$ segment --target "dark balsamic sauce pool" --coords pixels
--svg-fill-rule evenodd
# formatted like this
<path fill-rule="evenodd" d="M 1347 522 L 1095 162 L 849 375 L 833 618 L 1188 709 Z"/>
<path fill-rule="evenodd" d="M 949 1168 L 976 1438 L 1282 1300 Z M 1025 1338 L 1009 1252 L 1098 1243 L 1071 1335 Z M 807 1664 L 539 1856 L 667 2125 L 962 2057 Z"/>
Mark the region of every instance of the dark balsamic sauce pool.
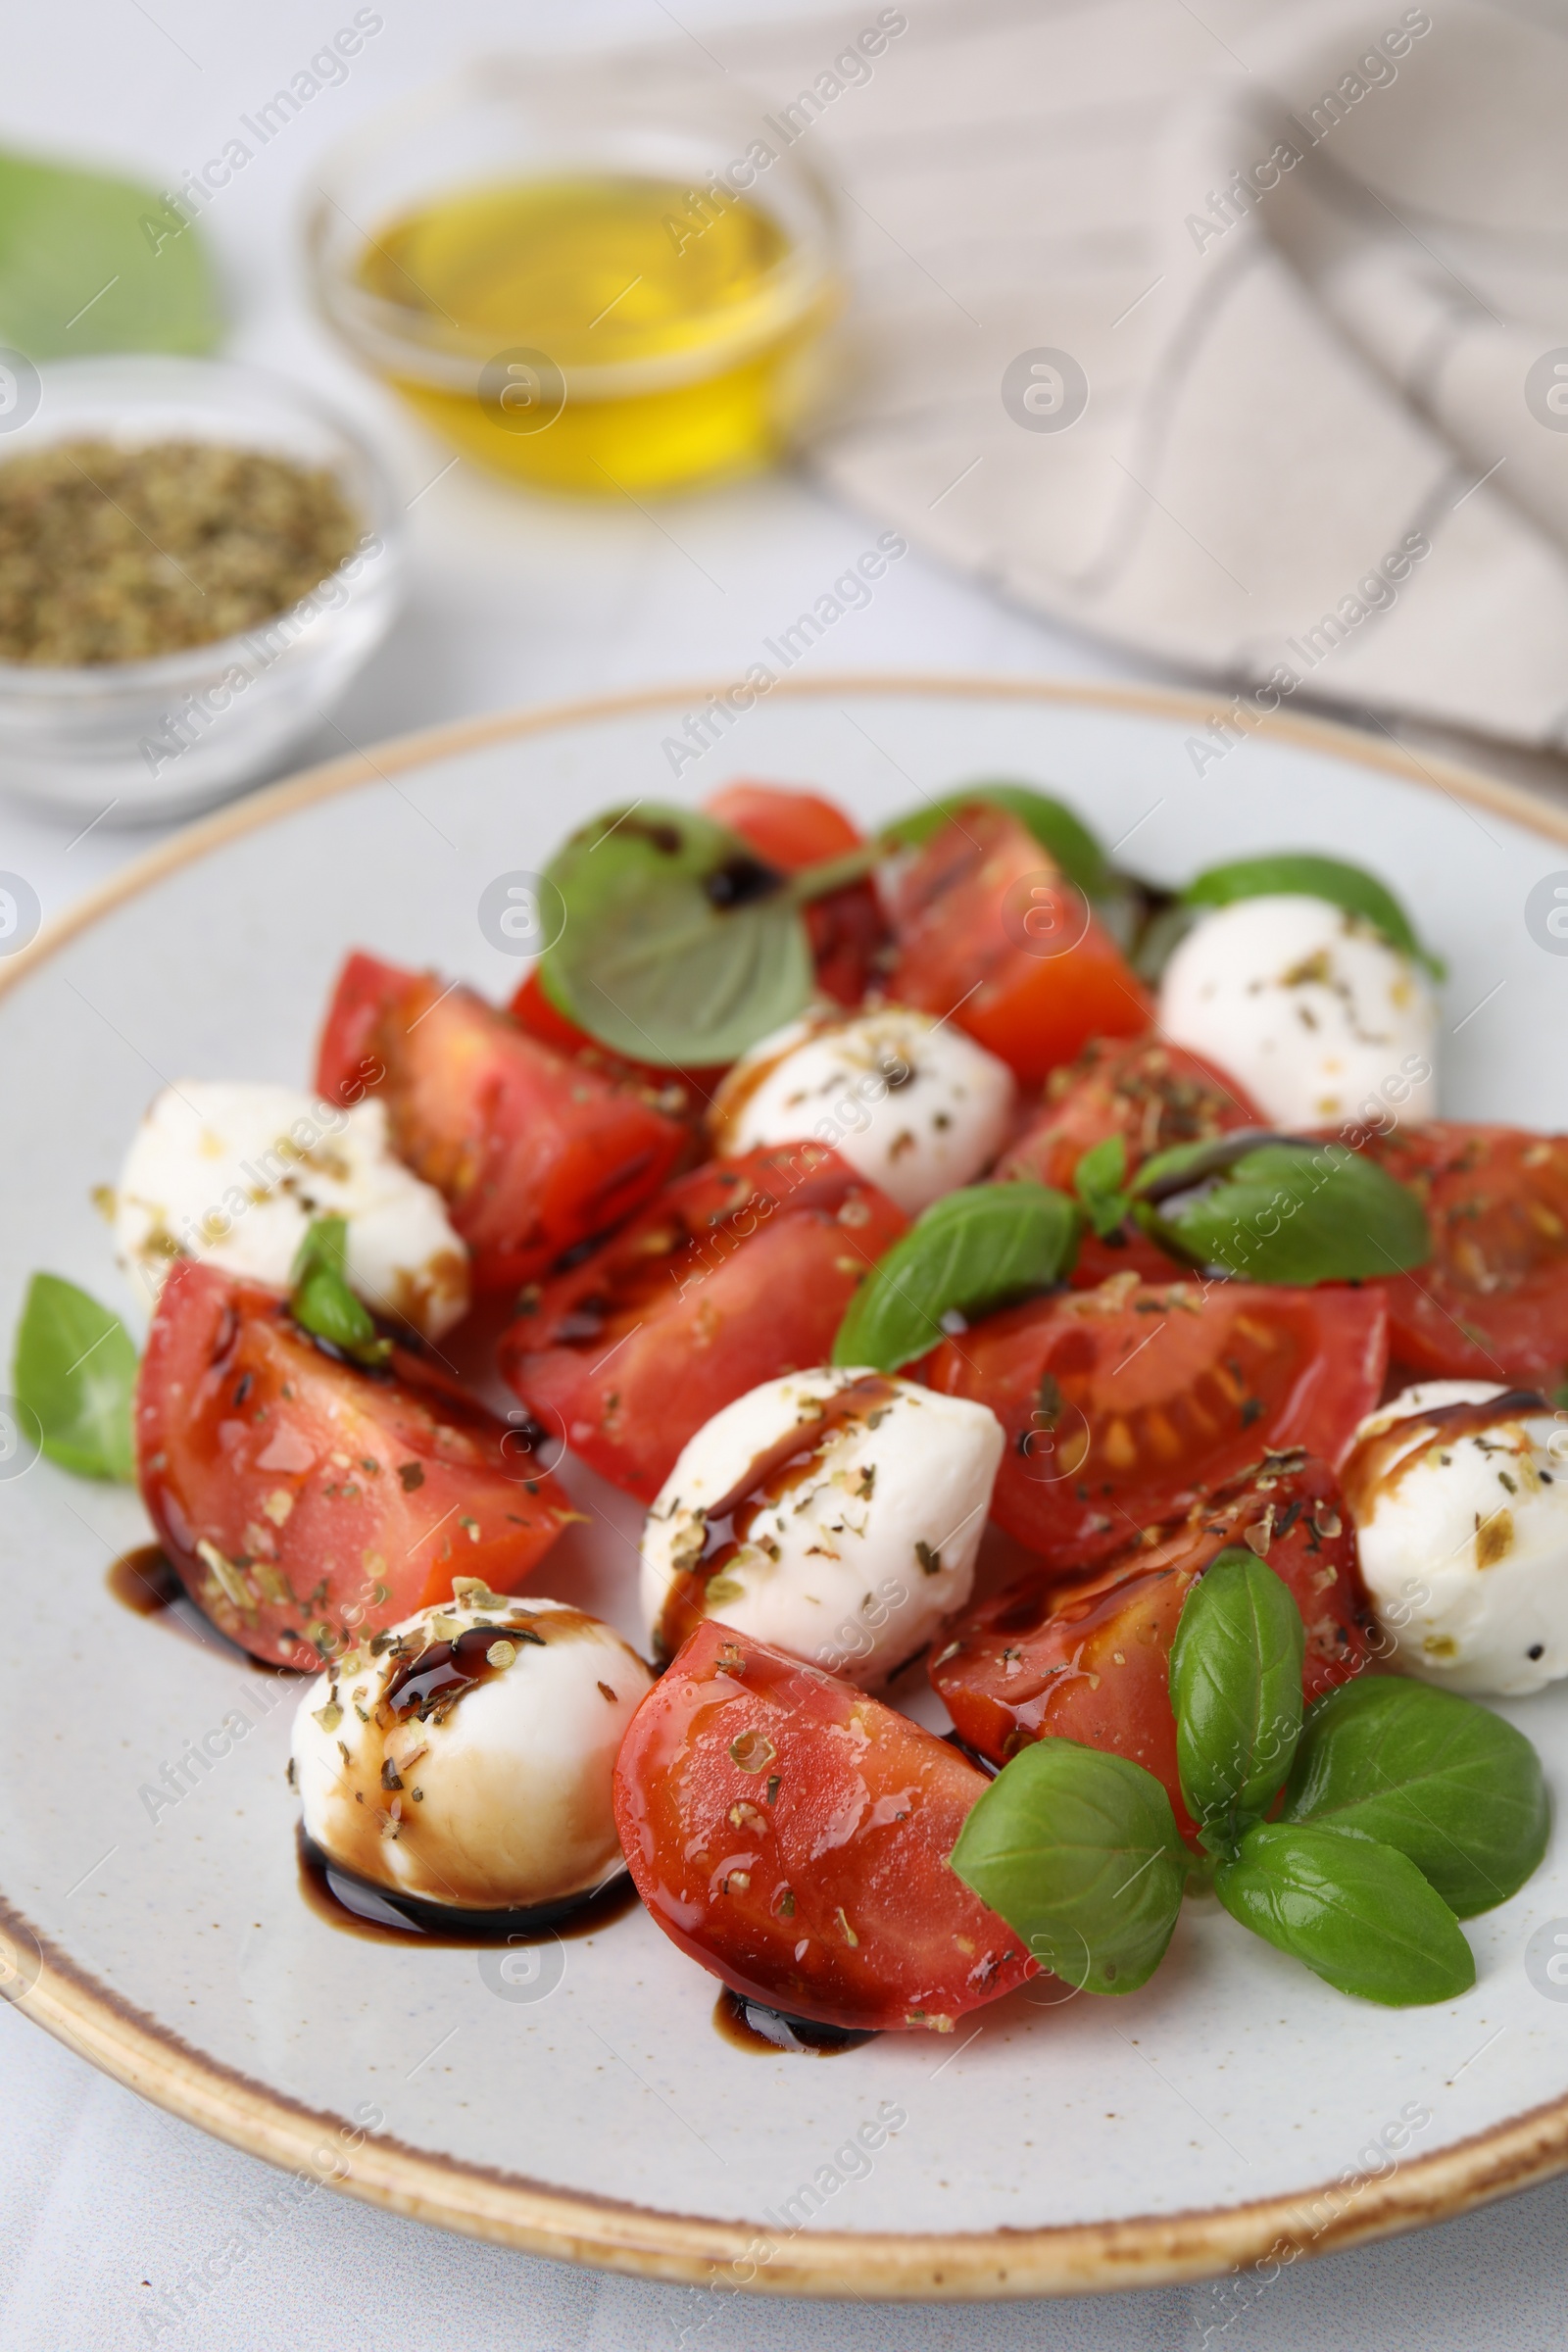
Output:
<path fill-rule="evenodd" d="M 297 1831 L 300 1887 L 308 1906 L 337 1930 L 382 1943 L 421 1943 L 467 1947 L 558 1937 L 587 1936 L 632 1910 L 637 1900 L 635 1886 L 624 1870 L 593 1895 L 526 1909 L 499 1910 L 463 1909 L 398 1893 L 368 1881 L 331 1860 L 301 1828 Z"/>
<path fill-rule="evenodd" d="M 719 1991 L 712 2015 L 713 2028 L 730 2045 L 754 2053 L 834 2055 L 876 2038 L 874 2030 L 854 2030 L 798 2018 L 739 1995 L 726 1986 Z"/>
<path fill-rule="evenodd" d="M 151 1617 L 169 1607 L 183 1591 L 176 1573 L 159 1544 L 148 1544 L 122 1554 L 112 1563 L 105 1576 L 106 1586 L 115 1599 L 137 1615 Z"/>

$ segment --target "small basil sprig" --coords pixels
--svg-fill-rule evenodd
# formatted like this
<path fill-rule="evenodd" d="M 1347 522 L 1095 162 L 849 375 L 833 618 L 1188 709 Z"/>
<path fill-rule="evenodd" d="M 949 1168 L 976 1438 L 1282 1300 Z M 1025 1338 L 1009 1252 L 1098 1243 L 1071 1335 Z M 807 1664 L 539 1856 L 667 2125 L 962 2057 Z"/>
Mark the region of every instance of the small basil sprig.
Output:
<path fill-rule="evenodd" d="M 1394 1838 L 1383 1842 L 1371 1818 L 1351 1823 L 1353 1793 L 1368 1794 L 1365 1748 L 1343 1757 L 1336 1781 L 1341 1816 L 1271 1823 L 1263 1819 L 1291 1771 L 1300 1736 L 1304 1629 L 1298 1605 L 1283 1581 L 1249 1551 L 1222 1551 L 1187 1594 L 1171 1653 L 1170 1690 L 1177 1720 L 1178 1766 L 1184 1800 L 1200 1827 L 1200 1839 L 1217 1858 L 1214 1888 L 1234 1918 L 1346 1992 L 1393 2006 L 1412 2005 L 1453 1997 L 1474 1983 L 1474 1958 L 1445 1898 Z"/>
<path fill-rule="evenodd" d="M 16 1336 L 13 1382 L 17 1404 L 37 1430 L 42 1452 L 66 1469 L 87 1477 L 130 1483 L 135 1475 L 132 1405 L 137 1370 L 137 1353 L 120 1319 L 79 1288 L 52 1274 L 33 1274 Z"/>
<path fill-rule="evenodd" d="M 1067 878 L 1092 899 L 1114 898 L 1121 886 L 1094 835 L 1066 804 L 1034 788 L 1003 781 L 982 780 L 893 819 L 883 829 L 883 841 L 911 849 L 924 845 L 955 813 L 971 805 L 984 804 L 999 808 L 1023 824 Z"/>
<path fill-rule="evenodd" d="M 1266 1815 L 1291 1767 L 1301 1726 L 1304 1631 L 1299 1611 L 1284 1582 L 1250 1550 L 1237 1547 L 1221 1551 L 1187 1594 L 1169 1659 L 1169 1689 L 1177 1722 L 1178 1766 L 1183 1795 L 1205 1849 L 1221 1854 L 1233 1853 L 1245 1833 Z"/>
<path fill-rule="evenodd" d="M 760 859 L 741 838 L 700 811 L 646 801 L 600 816 L 572 836 L 547 867 L 546 879 L 560 894 L 563 927 L 539 964 L 544 991 L 558 1008 L 603 1043 L 630 1058 L 675 1067 L 726 1063 L 801 1012 L 812 995 L 813 963 L 800 904 L 811 894 L 809 873 L 791 881 Z"/>
<path fill-rule="evenodd" d="M 295 1322 L 353 1361 L 368 1366 L 383 1364 L 391 1354 L 391 1342 L 379 1336 L 368 1310 L 350 1288 L 345 1277 L 347 1224 L 341 1216 L 314 1220 L 300 1245 L 291 1273 L 290 1310 Z"/>
<path fill-rule="evenodd" d="M 1179 1915 L 1188 1863 L 1164 1788 L 1146 1768 L 1118 1755 L 1054 1737 L 1025 1748 L 1004 1767 L 969 1812 L 950 1861 L 957 1876 L 1018 1934 L 1040 1965 L 1075 1988 L 1103 1993 L 1130 1993 L 1148 1981 L 1163 1956 Z"/>
<path fill-rule="evenodd" d="M 1390 1845 L 1312 1823 L 1258 1824 L 1245 1837 L 1236 1859 L 1218 1868 L 1214 1883 L 1220 1901 L 1241 1924 L 1304 1964 L 1342 1991 L 1390 2006 L 1413 2006 L 1454 1998 L 1475 1983 L 1475 1960 L 1452 1912 L 1413 1862 Z"/>
<path fill-rule="evenodd" d="M 1213 866 L 1197 876 L 1180 895 L 1192 906 L 1221 906 L 1258 896 L 1298 895 L 1321 899 L 1371 923 L 1396 948 L 1424 964 L 1439 980 L 1445 976 L 1445 964 L 1422 945 L 1402 906 L 1375 875 L 1345 861 L 1311 853 L 1278 853 Z"/>
<path fill-rule="evenodd" d="M 1544 1856 L 1551 1812 L 1540 1761 L 1528 1739 L 1499 1717 L 1455 1693 L 1393 1677 L 1354 1682 L 1325 1693 L 1308 1714 L 1287 1790 L 1284 1819 L 1356 1834 L 1396 1849 L 1413 1863 L 1459 1918 L 1471 1917 L 1508 1898 L 1528 1880 Z"/>
<path fill-rule="evenodd" d="M 1129 1991 L 1152 1974 L 1173 1931 L 1186 1874 L 1209 1875 L 1222 1903 L 1237 1920 L 1345 1992 L 1396 2007 L 1451 1999 L 1474 1984 L 1474 1960 L 1456 1920 L 1517 1891 L 1544 1853 L 1548 1810 L 1538 1759 L 1522 1737 L 1471 1701 L 1419 1685 L 1381 1682 L 1345 1686 L 1316 1704 L 1301 1735 L 1302 1619 L 1288 1587 L 1258 1559 L 1240 1549 L 1222 1551 L 1187 1594 L 1173 1645 L 1169 1673 L 1182 1795 L 1212 1860 L 1206 1867 L 1186 1856 L 1163 1787 L 1131 1760 L 1049 1737 L 1015 1755 L 974 1804 L 951 1859 L 956 1873 L 1026 1940 L 1033 1955 L 1068 1983 L 1091 1991 Z M 1265 1819 L 1284 1786 L 1285 1818 Z"/>
<path fill-rule="evenodd" d="M 926 1352 L 944 1337 L 943 1316 L 956 1310 L 969 1316 L 1054 1286 L 1072 1262 L 1079 1231 L 1078 1212 L 1063 1194 L 1038 1183 L 1023 1181 L 964 1188 L 942 1198 L 885 1253 L 854 1297 L 837 1333 L 830 1360 L 839 1366 L 866 1366 L 890 1373 Z"/>
<path fill-rule="evenodd" d="M 1420 1265 L 1432 1254 L 1426 1213 L 1417 1198 L 1377 1163 L 1338 1143 L 1241 1131 L 1208 1142 L 1175 1147 L 1144 1162 L 1128 1188 L 1136 1220 L 1159 1246 L 1190 1264 L 1219 1267 L 1261 1283 L 1302 1285 L 1385 1276 Z"/>

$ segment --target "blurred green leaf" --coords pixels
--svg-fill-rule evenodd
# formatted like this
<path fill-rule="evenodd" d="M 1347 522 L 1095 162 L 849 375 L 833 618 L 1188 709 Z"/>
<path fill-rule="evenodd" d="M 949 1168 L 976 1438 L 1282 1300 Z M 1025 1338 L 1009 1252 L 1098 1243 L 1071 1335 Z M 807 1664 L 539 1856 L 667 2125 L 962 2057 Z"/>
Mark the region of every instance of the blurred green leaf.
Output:
<path fill-rule="evenodd" d="M 117 1316 L 76 1286 L 49 1273 L 33 1274 L 16 1337 L 13 1377 L 18 1402 L 38 1426 L 43 1453 L 60 1465 L 83 1476 L 129 1483 L 136 1474 L 131 1403 L 137 1375 L 136 1350 Z"/>
<path fill-rule="evenodd" d="M 35 362 L 106 351 L 205 352 L 216 342 L 221 326 L 206 251 L 198 231 L 151 186 L 0 151 L 0 337 Z"/>

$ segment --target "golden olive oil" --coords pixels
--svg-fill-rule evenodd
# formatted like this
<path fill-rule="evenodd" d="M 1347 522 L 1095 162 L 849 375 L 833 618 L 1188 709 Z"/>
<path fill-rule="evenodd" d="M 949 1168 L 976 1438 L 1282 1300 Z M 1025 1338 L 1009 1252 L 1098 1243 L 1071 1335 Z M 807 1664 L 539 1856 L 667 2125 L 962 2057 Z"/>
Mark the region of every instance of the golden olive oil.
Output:
<path fill-rule="evenodd" d="M 803 354 L 835 305 L 832 287 L 807 284 L 782 224 L 748 199 L 632 175 L 560 178 L 492 186 L 446 197 L 382 228 L 362 254 L 358 275 L 365 290 L 401 314 L 397 340 L 417 343 L 433 360 L 428 375 L 396 368 L 398 387 L 451 442 L 490 466 L 542 484 L 599 493 L 666 489 L 769 463 L 779 452 L 800 401 Z M 462 388 L 466 360 L 473 363 L 472 390 Z"/>

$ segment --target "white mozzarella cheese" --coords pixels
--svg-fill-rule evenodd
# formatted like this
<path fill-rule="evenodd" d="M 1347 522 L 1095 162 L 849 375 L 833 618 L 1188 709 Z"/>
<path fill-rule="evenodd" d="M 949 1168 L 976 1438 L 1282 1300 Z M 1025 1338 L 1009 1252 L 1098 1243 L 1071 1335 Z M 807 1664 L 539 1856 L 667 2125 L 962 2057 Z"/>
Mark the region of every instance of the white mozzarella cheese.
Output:
<path fill-rule="evenodd" d="M 644 1662 L 605 1623 L 554 1599 L 494 1596 L 464 1581 L 459 1600 L 420 1611 L 369 1647 L 351 1652 L 312 1683 L 299 1703 L 293 1731 L 293 1770 L 307 1835 L 328 1858 L 369 1882 L 434 1903 L 477 1909 L 531 1909 L 591 1892 L 616 1872 L 621 1856 L 612 1812 L 612 1770 L 620 1741 L 653 1678 Z M 477 1630 L 484 1679 L 461 1689 L 442 1680 L 447 1643 Z M 386 1695 L 401 1672 L 411 1678 L 392 1699 Z"/>
<path fill-rule="evenodd" d="M 1561 1427 L 1548 1408 L 1505 1412 L 1477 1429 L 1452 1420 L 1442 1408 L 1489 1403 L 1510 1393 L 1491 1383 L 1431 1382 L 1412 1387 L 1363 1421 L 1342 1475 L 1356 1526 L 1362 1573 L 1397 1665 L 1433 1683 L 1472 1695 L 1524 1696 L 1568 1674 L 1568 1464 Z"/>
<path fill-rule="evenodd" d="M 683 1594 L 705 1615 L 871 1688 L 923 1648 L 971 1593 L 975 1558 L 1004 1443 L 1001 1424 L 987 1407 L 876 1373 L 820 1369 L 769 1380 L 720 1411 L 690 1440 L 648 1516 L 642 1547 L 642 1596 L 655 1645 L 671 1651 L 681 1639 Z"/>
<path fill-rule="evenodd" d="M 195 1257 L 279 1288 L 286 1286 L 296 1252 L 313 1217 L 333 1215 L 348 1221 L 346 1273 L 351 1286 L 372 1309 L 436 1339 L 466 1312 L 469 1295 L 467 1251 L 449 1222 L 441 1196 L 408 1169 L 391 1151 L 384 1105 L 372 1096 L 345 1110 L 277 1084 L 185 1081 L 166 1089 L 151 1104 L 131 1145 L 114 1194 L 114 1228 L 121 1263 L 151 1301 L 178 1257 Z"/>
<path fill-rule="evenodd" d="M 717 1152 L 728 1157 L 763 1147 L 809 1139 L 828 1144 L 909 1215 L 979 1175 L 995 1157 L 1006 1137 L 1015 1089 L 1010 1070 L 961 1032 L 921 1012 L 892 1005 L 868 1012 L 843 1015 L 815 1012 L 760 1041 L 729 1073 L 715 1098 L 710 1122 Z"/>
<path fill-rule="evenodd" d="M 1400 1115 L 1415 1120 L 1436 1115 L 1437 1006 L 1423 969 L 1362 919 L 1314 897 L 1282 895 L 1247 899 L 1207 913 L 1177 947 L 1165 970 L 1159 995 L 1159 1027 L 1171 1041 L 1206 1056 L 1246 1087 L 1268 1117 L 1282 1127 L 1316 1127 L 1356 1117 L 1368 1102 L 1400 1104 Z"/>

